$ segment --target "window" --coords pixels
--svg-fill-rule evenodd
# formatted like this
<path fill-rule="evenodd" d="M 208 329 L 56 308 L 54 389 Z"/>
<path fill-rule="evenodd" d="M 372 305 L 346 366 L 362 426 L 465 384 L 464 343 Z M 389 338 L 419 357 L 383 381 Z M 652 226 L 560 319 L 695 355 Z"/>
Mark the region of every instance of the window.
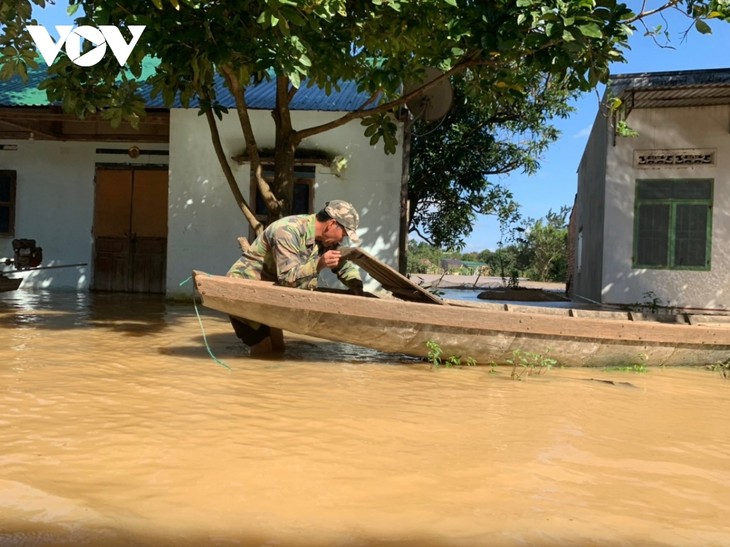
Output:
<path fill-rule="evenodd" d="M 637 180 L 634 236 L 634 267 L 677 269 L 710 269 L 713 180 L 706 179 L 676 180 Z"/>
<path fill-rule="evenodd" d="M 16 191 L 16 171 L 4 170 L 0 170 L 0 235 L 10 236 L 14 236 L 15 201 Z"/>
<path fill-rule="evenodd" d="M 315 166 L 296 166 L 294 173 L 295 178 L 293 196 L 293 201 L 291 214 L 308 214 L 312 212 L 313 204 L 313 186 L 315 178 Z M 251 190 L 251 195 L 256 198 L 252 200 L 254 207 L 254 213 L 259 221 L 265 222 L 267 217 L 267 209 L 263 199 L 259 193 L 255 179 L 252 175 Z M 274 167 L 270 165 L 263 165 L 263 172 L 264 178 L 268 181 L 273 181 L 274 171 Z"/>

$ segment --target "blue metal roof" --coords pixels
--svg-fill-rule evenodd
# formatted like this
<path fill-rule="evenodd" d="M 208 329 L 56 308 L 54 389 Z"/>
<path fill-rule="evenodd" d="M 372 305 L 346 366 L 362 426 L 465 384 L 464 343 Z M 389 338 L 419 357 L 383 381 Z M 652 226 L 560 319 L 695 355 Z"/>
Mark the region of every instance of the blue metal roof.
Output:
<path fill-rule="evenodd" d="M 329 96 L 318 86 L 307 87 L 304 80 L 302 86 L 295 95 L 289 107 L 293 110 L 324 111 L 350 111 L 361 107 L 369 97 L 367 93 L 358 92 L 356 83 L 352 81 L 340 82 L 340 91 L 333 90 Z M 29 71 L 28 82 L 23 82 L 18 76 L 8 80 L 0 80 L 0 107 L 10 107 L 51 106 L 44 91 L 38 90 L 38 85 L 47 77 L 45 68 Z M 246 89 L 246 101 L 249 108 L 267 110 L 274 109 L 276 94 L 276 82 L 272 79 Z M 235 100 L 225 85 L 223 78 L 218 75 L 215 86 L 217 97 L 222 105 L 228 108 L 235 108 Z M 148 108 L 165 108 L 161 95 L 150 97 L 151 85 L 142 85 L 140 91 Z M 181 103 L 177 99 L 173 107 L 182 108 Z M 191 108 L 197 108 L 197 102 L 191 102 Z"/>

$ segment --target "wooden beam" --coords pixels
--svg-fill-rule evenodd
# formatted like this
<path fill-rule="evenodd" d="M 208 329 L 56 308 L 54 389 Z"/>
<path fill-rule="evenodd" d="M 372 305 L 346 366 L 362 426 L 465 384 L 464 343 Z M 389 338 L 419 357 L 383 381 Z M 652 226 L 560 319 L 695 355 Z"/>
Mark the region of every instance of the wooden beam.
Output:
<path fill-rule="evenodd" d="M 25 125 L 10 121 L 6 120 L 0 119 L 0 123 L 26 131 L 30 133 L 41 135 L 53 140 L 57 140 L 62 139 L 62 136 L 57 134 L 47 132 L 36 128 L 32 126 Z"/>

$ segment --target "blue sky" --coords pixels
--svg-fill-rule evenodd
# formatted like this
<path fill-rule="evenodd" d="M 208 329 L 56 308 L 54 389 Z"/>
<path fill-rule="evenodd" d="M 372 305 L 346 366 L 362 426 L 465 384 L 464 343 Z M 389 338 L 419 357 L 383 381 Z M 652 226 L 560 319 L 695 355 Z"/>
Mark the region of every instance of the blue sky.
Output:
<path fill-rule="evenodd" d="M 599 95 L 590 92 L 574 102 L 576 110 L 568 119 L 555 120 L 555 125 L 561 132 L 561 138 L 551 146 L 540 162 L 541 167 L 537 173 L 531 176 L 514 173 L 495 180 L 509 187 L 520 206 L 523 217 L 542 218 L 551 210 L 558 211 L 563 205 L 572 206 L 576 190 L 576 171 L 592 125 L 598 111 Z M 682 34 L 689 24 L 687 19 L 671 11 L 664 19 L 655 16 L 650 21 L 651 28 L 661 24 L 670 34 L 672 48 L 662 48 L 651 39 L 637 32 L 630 41 L 630 49 L 625 52 L 626 63 L 616 63 L 611 69 L 613 74 L 719 68 L 730 68 L 730 24 L 717 21 L 709 22 L 713 32 L 709 35 L 703 35 L 692 29 L 682 41 Z M 465 252 L 496 248 L 501 236 L 498 222 L 492 217 L 480 217 L 467 241 Z M 53 25 L 61 23 L 71 24 L 72 20 L 65 15 L 67 1 L 57 0 L 56 5 L 48 5 L 45 10 L 36 9 L 35 16 L 42 25 Z M 640 2 L 629 0 L 628 4 L 635 9 L 639 8 Z"/>

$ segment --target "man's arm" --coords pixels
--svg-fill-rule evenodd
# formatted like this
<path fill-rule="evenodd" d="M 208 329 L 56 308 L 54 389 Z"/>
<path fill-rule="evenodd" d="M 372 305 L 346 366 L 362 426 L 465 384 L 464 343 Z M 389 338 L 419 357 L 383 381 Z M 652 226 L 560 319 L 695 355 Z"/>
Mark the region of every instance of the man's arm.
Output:
<path fill-rule="evenodd" d="M 359 295 L 363 295 L 363 284 L 358 267 L 350 261 L 344 261 L 342 265 L 337 269 L 333 270 L 341 282 L 347 286 L 353 294 Z"/>

